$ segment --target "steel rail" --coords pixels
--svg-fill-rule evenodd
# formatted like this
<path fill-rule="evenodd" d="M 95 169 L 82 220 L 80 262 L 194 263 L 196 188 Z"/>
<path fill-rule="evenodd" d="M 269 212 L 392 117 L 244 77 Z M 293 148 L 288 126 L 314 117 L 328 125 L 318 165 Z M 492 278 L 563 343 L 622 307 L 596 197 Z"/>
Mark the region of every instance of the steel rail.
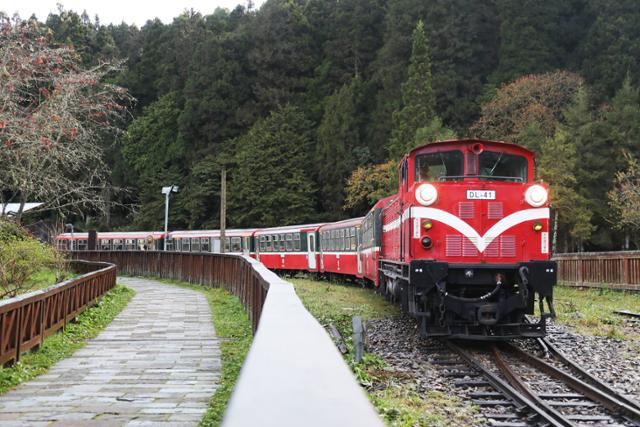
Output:
<path fill-rule="evenodd" d="M 634 419 L 634 421 L 640 423 L 640 404 L 634 400 L 627 397 L 592 375 L 579 366 L 573 361 L 565 356 L 558 348 L 546 339 L 539 339 L 544 345 L 557 360 L 573 369 L 584 381 L 573 378 L 578 381 L 576 384 L 580 388 L 584 383 L 584 389 L 593 394 L 593 397 L 587 396 L 606 406 L 613 411 L 619 411 Z M 548 364 L 543 360 L 529 354 L 516 347 L 511 346 L 521 358 L 526 358 L 537 364 L 547 367 L 559 372 L 558 376 L 566 376 L 572 378 L 570 375 Z"/>
<path fill-rule="evenodd" d="M 636 313 L 626 310 L 617 310 L 612 313 L 633 318 L 640 319 L 640 313 Z"/>
<path fill-rule="evenodd" d="M 447 340 L 441 340 L 452 352 L 457 354 L 471 366 L 482 374 L 490 385 L 514 402 L 516 409 L 520 412 L 528 409 L 548 423 L 547 425 L 557 427 L 576 426 L 570 422 L 567 423 L 567 420 L 561 421 L 552 416 L 546 409 L 535 400 L 530 398 L 526 395 L 518 390 L 511 384 L 505 381 L 496 374 L 487 368 L 481 363 L 476 360 L 466 351 L 452 342 Z"/>
<path fill-rule="evenodd" d="M 496 365 L 514 388 L 518 389 L 522 394 L 535 403 L 537 412 L 541 415 L 544 414 L 555 421 L 554 425 L 558 425 L 568 427 L 576 427 L 575 423 L 568 419 L 561 413 L 553 408 L 528 387 L 509 365 L 503 357 L 496 345 L 491 345 L 491 349 Z"/>

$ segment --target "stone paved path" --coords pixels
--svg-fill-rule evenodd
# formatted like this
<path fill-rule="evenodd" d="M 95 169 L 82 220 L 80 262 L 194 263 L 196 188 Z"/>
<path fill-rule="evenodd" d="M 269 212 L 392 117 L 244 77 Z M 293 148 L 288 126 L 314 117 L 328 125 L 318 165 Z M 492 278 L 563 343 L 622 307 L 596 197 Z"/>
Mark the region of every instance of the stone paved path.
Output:
<path fill-rule="evenodd" d="M 101 333 L 71 357 L 58 363 L 46 374 L 24 384 L 0 397 L 0 426 L 25 425 L 33 426 L 116 425 L 195 425 L 200 420 L 216 387 L 220 373 L 220 355 L 218 342 L 211 321 L 210 309 L 205 297 L 200 293 L 144 279 L 119 278 L 118 282 L 135 289 L 136 295 L 118 317 Z"/>

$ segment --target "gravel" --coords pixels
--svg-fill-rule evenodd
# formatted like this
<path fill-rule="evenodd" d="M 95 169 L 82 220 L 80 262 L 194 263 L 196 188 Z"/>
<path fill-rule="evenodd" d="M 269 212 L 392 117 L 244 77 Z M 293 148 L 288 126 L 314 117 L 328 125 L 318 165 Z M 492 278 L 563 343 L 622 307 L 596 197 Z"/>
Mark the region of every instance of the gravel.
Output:
<path fill-rule="evenodd" d="M 393 369 L 404 384 L 421 395 L 425 395 L 428 391 L 437 391 L 447 395 L 460 397 L 466 413 L 470 414 L 470 425 L 477 426 L 486 425 L 486 419 L 473 409 L 470 401 L 462 390 L 454 385 L 454 379 L 444 375 L 446 367 L 435 365 L 429 362 L 441 350 L 445 351 L 443 346 L 436 340 L 421 338 L 419 333 L 417 321 L 408 317 L 398 317 L 371 321 L 367 323 L 367 350 L 383 358 Z"/>
<path fill-rule="evenodd" d="M 446 367 L 430 363 L 442 349 L 442 345 L 436 340 L 421 338 L 416 320 L 406 317 L 370 321 L 367 325 L 368 351 L 382 357 L 416 391 L 421 394 L 431 390 L 435 390 L 446 394 L 460 397 L 466 405 L 471 405 L 468 395 L 472 388 L 463 389 L 454 385 L 454 378 L 445 375 Z M 562 325 L 551 323 L 548 327 L 548 339 L 570 358 L 597 377 L 636 400 L 640 402 L 640 342 L 632 340 L 624 341 L 616 339 L 581 335 Z M 533 351 L 539 352 L 539 346 L 535 340 L 519 340 L 517 344 Z M 473 425 L 480 425 L 487 421 L 478 413 Z M 496 412 L 494 407 L 491 412 Z"/>
<path fill-rule="evenodd" d="M 575 333 L 569 328 L 563 325 L 551 324 L 548 329 L 548 339 L 561 350 L 564 354 L 590 373 L 635 400 L 640 402 L 640 342 L 633 340 L 622 340 L 603 337 L 588 336 Z"/>

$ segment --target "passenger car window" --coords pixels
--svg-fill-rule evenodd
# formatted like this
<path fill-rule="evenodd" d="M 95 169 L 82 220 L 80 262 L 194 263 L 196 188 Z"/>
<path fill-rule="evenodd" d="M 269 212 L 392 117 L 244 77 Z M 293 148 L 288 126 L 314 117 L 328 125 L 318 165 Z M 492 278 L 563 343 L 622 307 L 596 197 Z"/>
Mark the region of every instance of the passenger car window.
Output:
<path fill-rule="evenodd" d="M 240 237 L 232 237 L 231 240 L 231 252 L 242 252 L 241 239 Z"/>
<path fill-rule="evenodd" d="M 415 159 L 415 181 L 432 181 L 459 180 L 463 180 L 463 159 L 462 152 L 455 150 L 454 151 L 431 153 L 418 155 Z"/>

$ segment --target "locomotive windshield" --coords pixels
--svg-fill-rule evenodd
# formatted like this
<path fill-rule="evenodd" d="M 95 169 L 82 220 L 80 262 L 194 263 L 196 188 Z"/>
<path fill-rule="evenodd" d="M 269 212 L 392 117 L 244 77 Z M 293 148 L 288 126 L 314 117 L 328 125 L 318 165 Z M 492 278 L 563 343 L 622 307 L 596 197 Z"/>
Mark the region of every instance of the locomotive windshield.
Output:
<path fill-rule="evenodd" d="M 501 152 L 483 151 L 479 156 L 479 165 L 478 178 L 485 180 L 501 180 L 519 182 L 527 182 L 527 160 L 525 157 Z"/>
<path fill-rule="evenodd" d="M 415 181 L 429 181 L 458 180 L 463 178 L 463 158 L 462 151 L 454 151 L 440 152 L 424 154 L 416 156 L 415 163 Z"/>

